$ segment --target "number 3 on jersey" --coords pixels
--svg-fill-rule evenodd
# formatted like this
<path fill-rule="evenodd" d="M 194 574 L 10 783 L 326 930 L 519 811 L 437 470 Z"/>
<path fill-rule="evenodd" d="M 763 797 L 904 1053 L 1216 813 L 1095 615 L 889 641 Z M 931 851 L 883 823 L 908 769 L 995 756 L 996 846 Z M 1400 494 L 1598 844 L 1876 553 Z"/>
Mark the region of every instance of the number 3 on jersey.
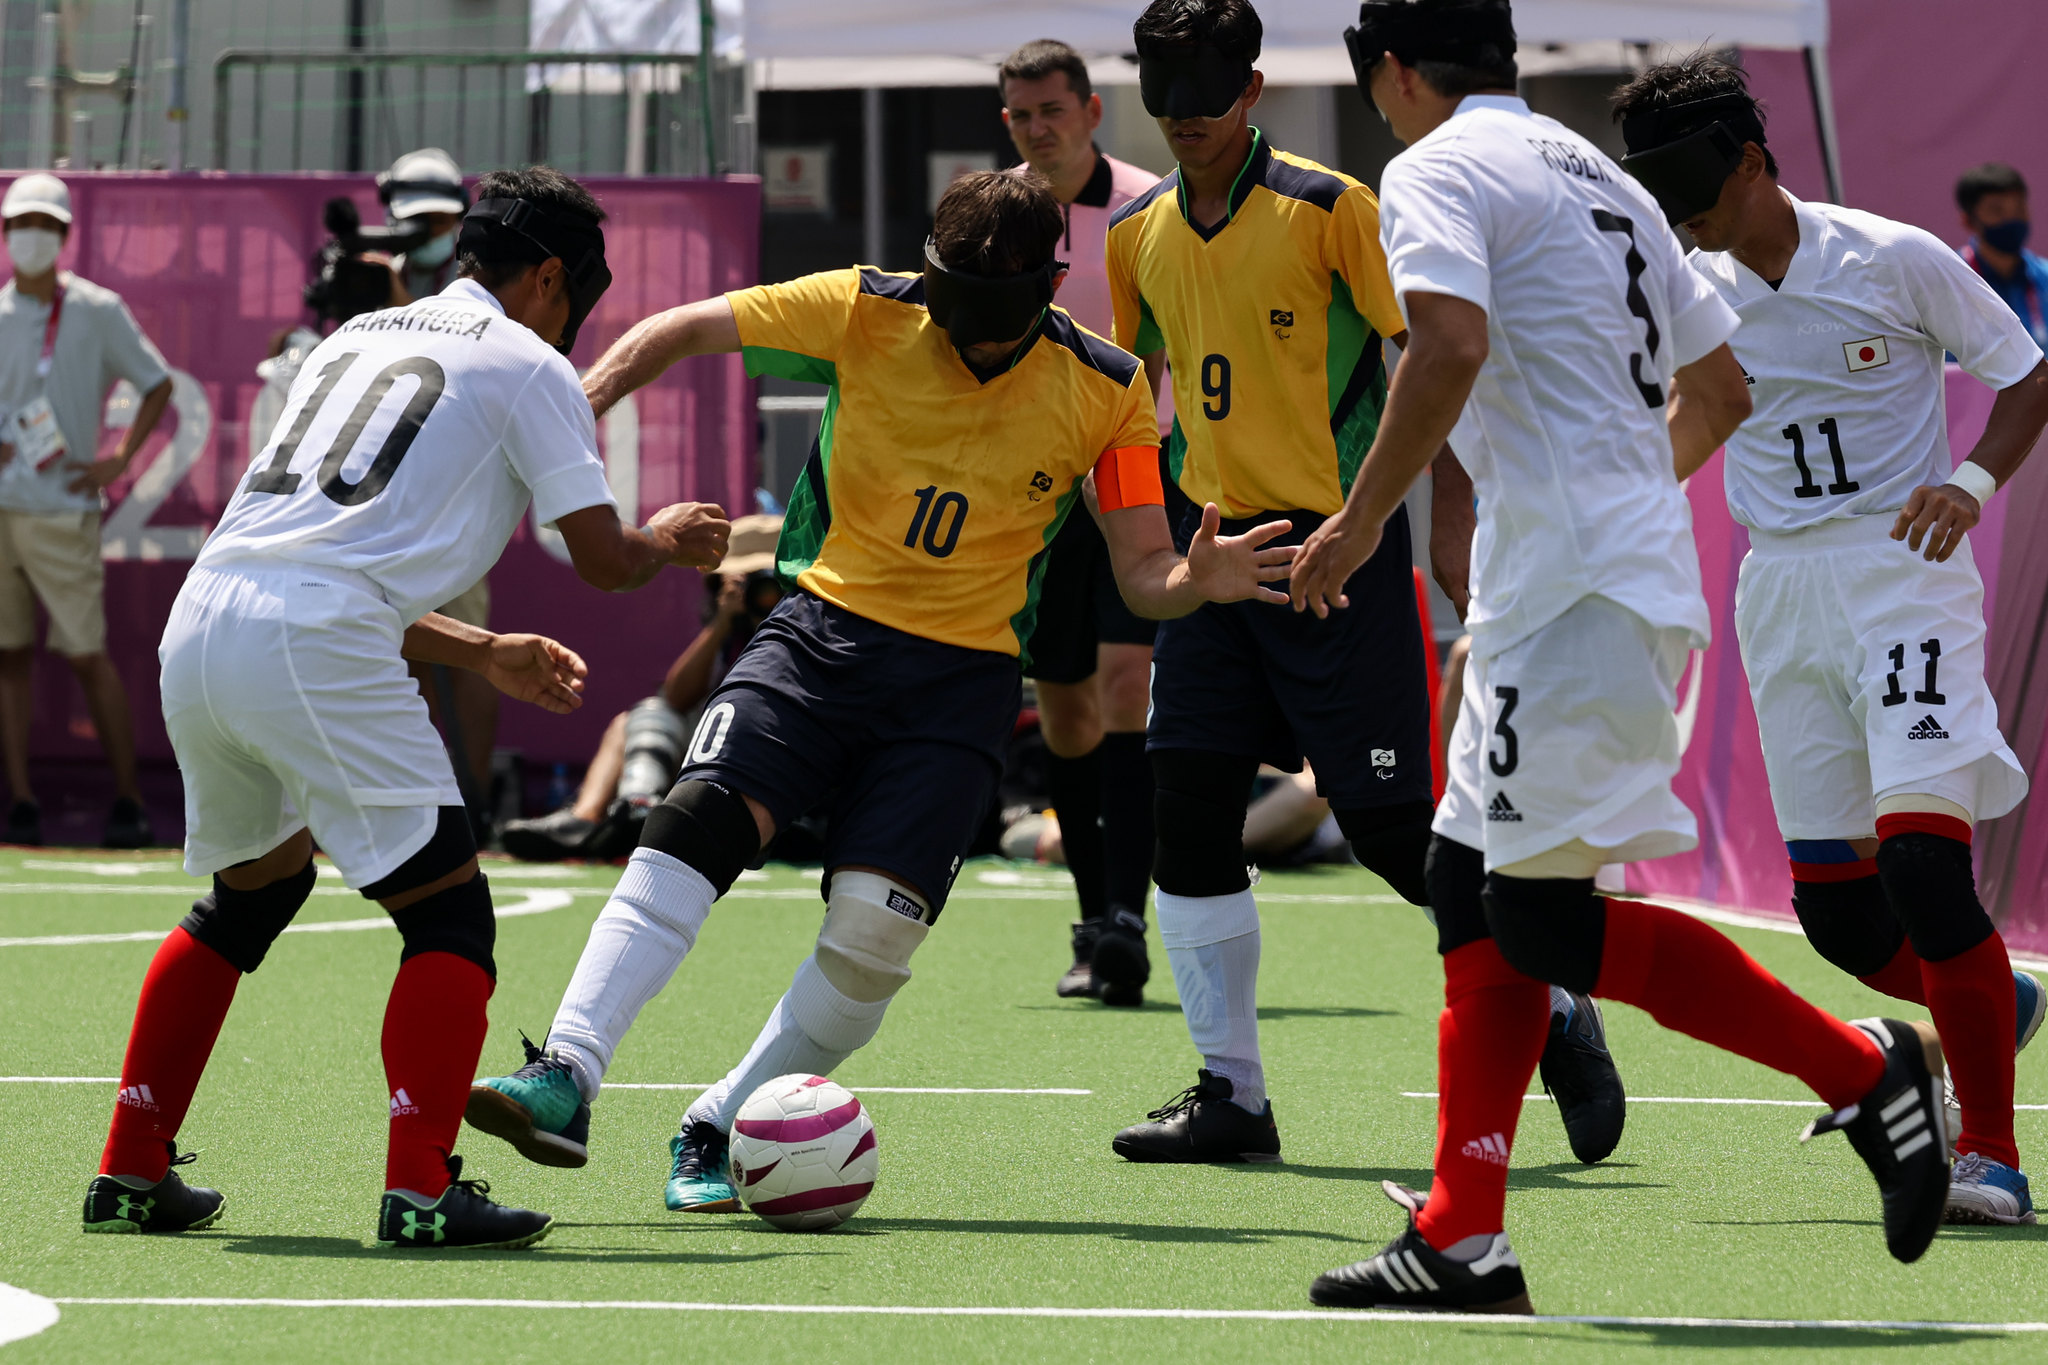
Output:
<path fill-rule="evenodd" d="M 375 498 L 389 483 L 445 389 L 445 372 L 437 362 L 422 355 L 394 360 L 376 375 L 342 426 L 319 466 L 319 489 L 341 506 L 356 506 Z M 268 465 L 249 480 L 249 493 L 289 495 L 300 486 L 301 476 L 288 471 L 300 445 L 339 381 L 362 353 L 354 351 L 337 357 L 322 369 L 317 385 Z M 415 376 L 419 383 L 360 480 L 351 484 L 341 476 L 342 467 L 395 384 L 405 376 Z"/>

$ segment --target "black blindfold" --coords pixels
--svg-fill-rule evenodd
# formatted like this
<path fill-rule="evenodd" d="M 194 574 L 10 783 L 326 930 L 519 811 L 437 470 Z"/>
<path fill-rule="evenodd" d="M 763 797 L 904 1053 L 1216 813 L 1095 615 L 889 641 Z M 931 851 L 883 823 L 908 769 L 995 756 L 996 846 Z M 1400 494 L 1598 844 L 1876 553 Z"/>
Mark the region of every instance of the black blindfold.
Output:
<path fill-rule="evenodd" d="M 474 252 L 484 259 L 517 259 L 539 264 L 551 258 L 560 258 L 565 266 L 570 308 L 569 318 L 556 349 L 566 355 L 574 345 L 578 330 L 613 280 L 604 257 L 604 238 L 601 226 L 577 216 L 555 213 L 526 200 L 511 197 L 480 200 L 466 212 L 457 245 L 457 253 Z"/>

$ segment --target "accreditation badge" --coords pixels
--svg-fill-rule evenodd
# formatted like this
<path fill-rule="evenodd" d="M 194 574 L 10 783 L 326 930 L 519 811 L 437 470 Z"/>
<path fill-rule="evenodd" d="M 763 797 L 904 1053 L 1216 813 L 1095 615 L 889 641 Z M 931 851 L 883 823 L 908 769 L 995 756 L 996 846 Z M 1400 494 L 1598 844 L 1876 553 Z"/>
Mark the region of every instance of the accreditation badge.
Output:
<path fill-rule="evenodd" d="M 39 394 L 16 410 L 11 419 L 11 442 L 16 448 L 16 457 L 39 472 L 46 470 L 66 454 L 68 447 L 46 394 Z"/>

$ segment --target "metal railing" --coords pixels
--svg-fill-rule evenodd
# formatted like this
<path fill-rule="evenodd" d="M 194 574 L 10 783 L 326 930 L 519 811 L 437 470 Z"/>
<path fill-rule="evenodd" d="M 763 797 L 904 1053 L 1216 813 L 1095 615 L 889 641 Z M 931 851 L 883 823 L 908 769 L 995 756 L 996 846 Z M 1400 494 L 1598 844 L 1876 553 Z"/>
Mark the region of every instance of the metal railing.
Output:
<path fill-rule="evenodd" d="M 670 53 L 384 52 L 349 49 L 282 51 L 228 50 L 214 60 L 213 167 L 222 170 L 368 170 L 387 164 L 401 152 L 428 144 L 445 148 L 464 166 L 544 161 L 575 173 L 710 175 L 751 167 L 753 153 L 744 64 Z"/>

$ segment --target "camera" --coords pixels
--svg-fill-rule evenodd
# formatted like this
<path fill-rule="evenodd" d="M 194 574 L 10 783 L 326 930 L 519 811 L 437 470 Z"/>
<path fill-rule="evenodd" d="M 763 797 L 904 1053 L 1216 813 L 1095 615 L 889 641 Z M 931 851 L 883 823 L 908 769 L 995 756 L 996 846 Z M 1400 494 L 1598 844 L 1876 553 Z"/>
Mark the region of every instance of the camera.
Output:
<path fill-rule="evenodd" d="M 329 235 L 311 260 L 312 276 L 302 291 L 305 304 L 322 318 L 338 324 L 363 313 L 391 306 L 393 277 L 386 261 L 362 259 L 366 253 L 401 254 L 423 244 L 431 234 L 423 221 L 387 227 L 362 225 L 357 205 L 347 196 L 329 199 L 323 209 L 323 223 Z"/>

